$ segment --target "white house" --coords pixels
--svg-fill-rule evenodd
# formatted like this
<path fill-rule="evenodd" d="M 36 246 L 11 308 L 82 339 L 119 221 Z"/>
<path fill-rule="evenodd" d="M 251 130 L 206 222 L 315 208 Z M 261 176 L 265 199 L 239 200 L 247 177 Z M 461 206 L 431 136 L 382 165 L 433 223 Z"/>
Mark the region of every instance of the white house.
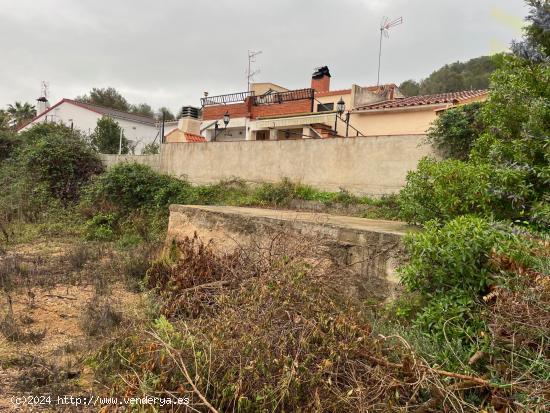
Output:
<path fill-rule="evenodd" d="M 85 103 L 78 102 L 70 99 L 63 99 L 49 108 L 45 98 L 39 98 L 37 107 L 39 114 L 30 122 L 19 129 L 19 132 L 23 131 L 40 122 L 50 122 L 61 123 L 67 126 L 80 130 L 83 134 L 88 136 L 93 133 L 98 120 L 104 116 L 108 116 L 114 119 L 123 130 L 125 136 L 130 142 L 131 146 L 135 145 L 134 154 L 140 154 L 144 145 L 155 142 L 159 144 L 160 138 L 160 129 L 155 119 L 139 115 Z"/>

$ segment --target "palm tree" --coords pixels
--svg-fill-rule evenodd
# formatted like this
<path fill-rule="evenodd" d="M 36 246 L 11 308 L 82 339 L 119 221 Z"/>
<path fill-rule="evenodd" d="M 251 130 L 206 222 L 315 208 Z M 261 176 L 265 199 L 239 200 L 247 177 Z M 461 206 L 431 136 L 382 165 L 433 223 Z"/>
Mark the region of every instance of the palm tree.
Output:
<path fill-rule="evenodd" d="M 16 101 L 14 105 L 9 104 L 7 111 L 16 122 L 18 126 L 24 123 L 24 122 L 33 118 L 36 116 L 36 111 L 35 107 L 27 102 L 23 103 Z"/>

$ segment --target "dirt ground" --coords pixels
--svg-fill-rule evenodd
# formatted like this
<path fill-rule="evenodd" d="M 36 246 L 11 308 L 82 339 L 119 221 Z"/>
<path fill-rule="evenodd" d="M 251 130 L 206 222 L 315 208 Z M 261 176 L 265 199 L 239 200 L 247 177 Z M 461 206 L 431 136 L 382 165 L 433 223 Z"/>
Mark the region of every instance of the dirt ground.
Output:
<path fill-rule="evenodd" d="M 53 395 L 57 396 L 72 395 L 77 396 L 95 394 L 99 390 L 87 362 L 93 351 L 116 334 L 117 328 L 135 318 L 141 303 L 141 294 L 127 290 L 125 284 L 113 277 L 112 269 L 109 265 L 109 255 L 103 250 L 92 253 L 70 243 L 37 242 L 33 244 L 19 245 L 0 255 L 0 266 L 11 268 L 5 263 L 18 261 L 19 273 L 11 283 L 10 295 L 12 302 L 11 312 L 5 288 L 1 295 L 0 316 L 3 324 L 0 336 L 0 411 L 79 411 L 86 410 L 52 405 L 29 405 L 15 407 L 13 397 Z M 90 308 L 94 305 L 93 297 L 97 297 L 99 288 L 103 297 L 121 318 L 120 323 L 90 335 L 91 327 L 85 323 L 95 324 L 94 314 L 90 315 Z M 19 334 L 17 338 L 9 337 L 9 313 L 14 321 Z M 100 278 L 111 280 L 99 287 L 96 281 Z"/>

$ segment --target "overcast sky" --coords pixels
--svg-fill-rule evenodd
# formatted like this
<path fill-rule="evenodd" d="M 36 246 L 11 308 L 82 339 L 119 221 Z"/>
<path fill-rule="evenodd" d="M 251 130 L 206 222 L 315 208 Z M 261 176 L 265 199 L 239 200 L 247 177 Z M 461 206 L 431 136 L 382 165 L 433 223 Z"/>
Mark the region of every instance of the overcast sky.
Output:
<path fill-rule="evenodd" d="M 422 79 L 444 64 L 505 50 L 512 39 L 520 36 L 520 24 L 528 9 L 521 0 L 174 0 L 0 0 L 0 108 L 17 100 L 33 102 L 39 97 L 41 80 L 49 81 L 51 102 L 87 93 L 92 87 L 114 86 L 132 103 L 146 102 L 155 107 L 166 106 L 175 111 L 183 105 L 197 105 L 205 90 L 213 95 L 246 90 L 247 49 L 262 50 L 254 66 L 261 71 L 254 80 L 273 82 L 289 88 L 309 87 L 311 74 L 315 66 L 328 65 L 332 72 L 332 88 L 347 88 L 353 83 L 364 85 L 376 84 L 379 26 L 383 16 L 403 17 L 404 24 L 392 30 L 389 39 L 384 39 L 381 81 L 398 83 L 409 78 Z"/>

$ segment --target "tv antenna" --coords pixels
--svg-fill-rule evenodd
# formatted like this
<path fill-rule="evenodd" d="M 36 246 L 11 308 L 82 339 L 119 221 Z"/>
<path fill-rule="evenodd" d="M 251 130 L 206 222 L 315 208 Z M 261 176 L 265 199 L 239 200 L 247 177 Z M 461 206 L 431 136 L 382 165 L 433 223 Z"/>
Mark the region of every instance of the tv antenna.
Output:
<path fill-rule="evenodd" d="M 398 19 L 391 20 L 387 17 L 383 17 L 380 27 L 380 35 L 379 54 L 378 69 L 377 86 L 379 86 L 380 80 L 381 55 L 382 51 L 382 41 L 383 37 L 389 38 L 389 30 L 394 27 L 403 24 L 403 17 L 396 18 Z"/>
<path fill-rule="evenodd" d="M 248 59 L 247 80 L 247 91 L 250 92 L 250 84 L 253 79 L 254 76 L 260 73 L 260 69 L 252 71 L 252 63 L 256 62 L 256 56 L 262 53 L 262 51 L 254 51 L 248 50 Z"/>

